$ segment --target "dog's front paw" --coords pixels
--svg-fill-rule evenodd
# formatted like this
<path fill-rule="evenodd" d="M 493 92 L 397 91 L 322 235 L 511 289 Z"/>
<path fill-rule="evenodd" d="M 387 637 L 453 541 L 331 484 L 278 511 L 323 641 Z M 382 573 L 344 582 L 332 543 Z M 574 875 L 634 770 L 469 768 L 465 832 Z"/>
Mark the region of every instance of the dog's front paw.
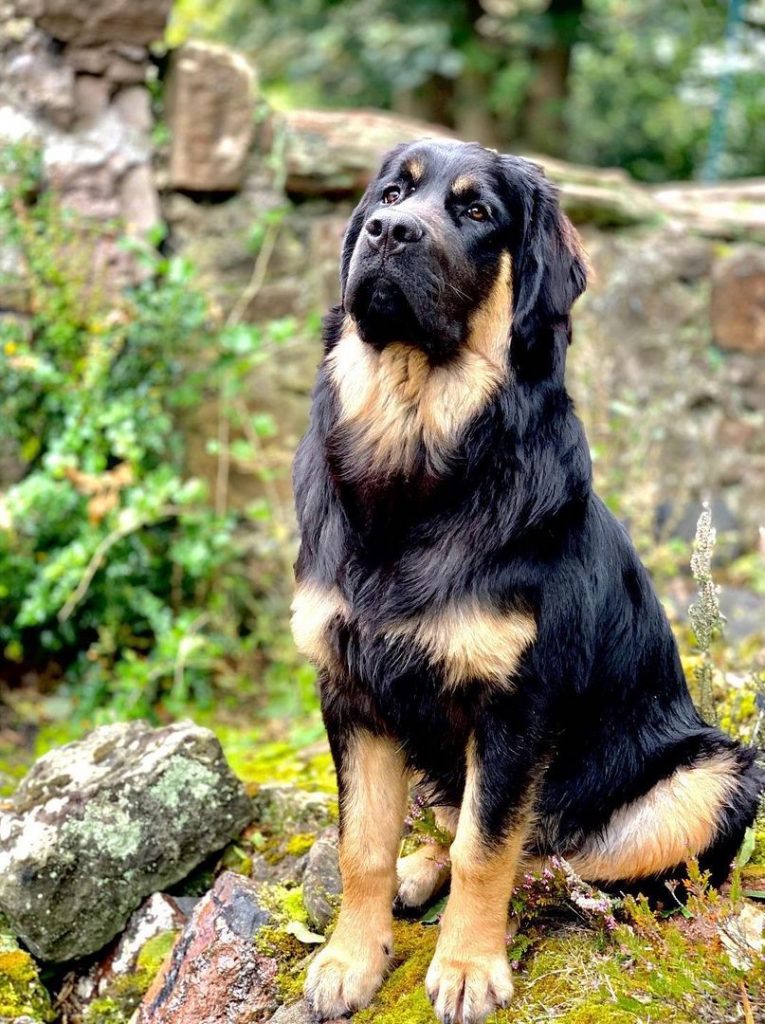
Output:
<path fill-rule="evenodd" d="M 333 939 L 316 957 L 308 969 L 304 990 L 306 998 L 315 1014 L 322 1020 L 330 1020 L 356 1011 L 368 1005 L 382 982 L 390 954 L 390 943 L 371 945 L 355 944 Z"/>
<path fill-rule="evenodd" d="M 495 1009 L 507 1007 L 512 997 L 513 986 L 510 968 L 506 956 L 501 954 L 490 957 L 467 957 L 454 958 L 439 956 L 437 951 L 426 976 L 426 989 L 431 1002 L 440 1021 L 444 1024 L 481 1024 Z"/>

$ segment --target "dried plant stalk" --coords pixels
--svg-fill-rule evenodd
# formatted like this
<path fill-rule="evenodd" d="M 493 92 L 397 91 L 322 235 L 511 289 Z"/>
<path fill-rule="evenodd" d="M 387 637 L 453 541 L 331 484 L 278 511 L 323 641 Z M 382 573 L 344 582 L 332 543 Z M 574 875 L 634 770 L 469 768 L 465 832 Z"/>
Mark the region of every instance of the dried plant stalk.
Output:
<path fill-rule="evenodd" d="M 714 692 L 715 667 L 712 658 L 712 649 L 715 640 L 723 634 L 724 622 L 719 603 L 719 590 L 712 577 L 712 567 L 716 538 L 716 532 L 712 524 L 712 516 L 708 501 L 704 503 L 697 525 L 691 561 L 691 571 L 698 587 L 698 599 L 689 607 L 689 617 L 701 658 L 694 671 L 698 692 L 700 713 L 708 723 L 715 724 L 717 720 Z"/>

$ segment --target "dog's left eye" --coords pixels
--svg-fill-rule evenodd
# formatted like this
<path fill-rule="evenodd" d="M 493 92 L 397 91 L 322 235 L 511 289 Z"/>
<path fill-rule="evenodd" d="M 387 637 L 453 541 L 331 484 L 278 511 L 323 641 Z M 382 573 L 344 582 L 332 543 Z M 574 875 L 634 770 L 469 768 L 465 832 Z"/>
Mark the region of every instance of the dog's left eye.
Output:
<path fill-rule="evenodd" d="M 393 204 L 398 200 L 401 194 L 401 189 L 397 186 L 389 186 L 384 191 L 382 195 L 382 200 L 384 204 Z"/>
<path fill-rule="evenodd" d="M 489 218 L 489 210 L 483 203 L 473 203 L 466 209 L 466 215 L 471 219 L 478 222 L 484 221 Z"/>

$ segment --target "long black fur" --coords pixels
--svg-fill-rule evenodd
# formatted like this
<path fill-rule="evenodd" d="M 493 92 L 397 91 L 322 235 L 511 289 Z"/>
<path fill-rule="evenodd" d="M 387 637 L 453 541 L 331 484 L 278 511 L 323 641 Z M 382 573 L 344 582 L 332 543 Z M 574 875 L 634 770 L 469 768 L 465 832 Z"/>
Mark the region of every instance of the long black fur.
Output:
<path fill-rule="evenodd" d="M 455 258 L 471 265 L 480 289 L 487 290 L 502 250 L 511 254 L 513 271 L 513 323 L 507 382 L 462 433 L 446 471 L 435 472 L 424 454 L 407 474 L 382 474 L 371 464 L 349 466 L 352 438 L 338 420 L 338 399 L 324 362 L 319 370 L 308 431 L 299 448 L 293 472 L 301 541 L 296 577 L 338 586 L 352 611 L 350 623 L 335 619 L 329 631 L 336 663 L 321 679 L 323 714 L 339 770 L 347 737 L 358 727 L 392 735 L 402 744 L 411 765 L 425 774 L 433 803 L 459 804 L 464 783 L 464 751 L 471 734 L 483 769 L 479 816 L 488 844 L 505 834 L 533 791 L 536 853 L 568 855 L 605 826 L 614 811 L 648 792 L 658 781 L 719 751 L 733 751 L 739 774 L 712 843 L 699 859 L 717 884 L 724 879 L 744 831 L 754 818 L 764 782 L 754 754 L 702 720 L 689 695 L 672 632 L 626 531 L 593 492 L 589 448 L 564 383 L 572 303 L 585 288 L 586 270 L 551 186 L 531 163 L 468 146 L 432 144 L 394 150 L 352 218 L 345 241 L 341 272 L 345 301 L 353 255 L 365 222 L 380 205 L 380 191 L 408 152 L 423 153 L 429 165 L 481 171 L 493 200 L 494 223 L 479 236 L 453 218 L 448 229 L 463 232 Z M 476 680 L 451 693 L 414 642 L 381 639 L 385 627 L 466 595 L 506 608 L 532 609 L 537 625 L 537 639 L 524 655 L 511 690 L 495 692 Z M 325 352 L 336 346 L 348 310 L 342 304 L 325 317 Z M 429 295 L 414 293 L 413 307 L 433 301 Z M 451 325 L 469 311 L 448 310 Z"/>

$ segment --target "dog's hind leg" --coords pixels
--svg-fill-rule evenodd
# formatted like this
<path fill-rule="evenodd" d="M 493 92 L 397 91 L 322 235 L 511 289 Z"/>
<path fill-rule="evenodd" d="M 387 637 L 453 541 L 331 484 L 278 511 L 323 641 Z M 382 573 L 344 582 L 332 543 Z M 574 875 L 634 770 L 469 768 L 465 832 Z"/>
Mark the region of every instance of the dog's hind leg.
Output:
<path fill-rule="evenodd" d="M 419 907 L 426 903 L 442 889 L 448 881 L 451 873 L 450 846 L 436 842 L 425 842 L 412 853 L 399 859 L 397 863 L 398 888 L 397 903 L 400 907 L 411 908 Z M 456 832 L 459 809 L 455 807 L 439 806 L 434 809 L 434 817 L 439 830 L 452 840 Z"/>
<path fill-rule="evenodd" d="M 666 877 L 675 870 L 682 873 L 689 858 L 698 858 L 701 868 L 710 870 L 713 884 L 720 884 L 726 877 L 745 830 L 755 814 L 762 782 L 761 773 L 753 763 L 753 752 L 740 748 L 730 747 L 708 754 L 692 765 L 680 767 L 641 797 L 615 811 L 606 825 L 597 835 L 590 837 L 578 851 L 568 854 L 566 858 L 582 879 L 604 883 L 634 882 L 655 877 Z"/>

